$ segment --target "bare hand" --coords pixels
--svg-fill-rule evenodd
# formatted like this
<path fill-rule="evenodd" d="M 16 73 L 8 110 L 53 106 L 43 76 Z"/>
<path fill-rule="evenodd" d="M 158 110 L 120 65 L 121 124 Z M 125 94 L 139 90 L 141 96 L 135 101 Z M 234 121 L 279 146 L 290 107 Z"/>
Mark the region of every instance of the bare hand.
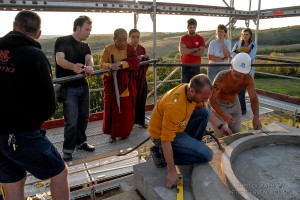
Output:
<path fill-rule="evenodd" d="M 119 60 L 118 62 L 112 63 L 109 68 L 113 70 L 114 71 L 116 71 L 120 69 L 119 65 L 120 66 L 121 66 L 121 62 Z"/>
<path fill-rule="evenodd" d="M 145 59 L 143 60 L 148 60 L 149 58 L 150 57 L 146 54 L 144 54 L 143 58 Z"/>
<path fill-rule="evenodd" d="M 77 63 L 73 65 L 73 69 L 72 70 L 76 73 L 78 74 L 84 71 L 84 68 L 81 67 L 85 65 L 84 64 L 78 63 Z"/>
<path fill-rule="evenodd" d="M 90 66 L 86 66 L 85 70 L 84 70 L 86 74 L 86 75 L 90 75 L 93 74 L 94 71 L 93 67 Z"/>
<path fill-rule="evenodd" d="M 143 55 L 138 55 L 140 56 L 137 56 L 140 61 L 143 59 Z"/>
<path fill-rule="evenodd" d="M 228 126 L 227 124 L 224 124 L 221 130 L 222 130 L 223 134 L 226 135 L 232 135 L 232 131 L 231 130 Z"/>
<path fill-rule="evenodd" d="M 256 118 L 255 116 L 252 121 L 252 123 L 254 130 L 260 130 L 262 127 L 262 125 L 259 119 L 259 117 Z"/>
<path fill-rule="evenodd" d="M 179 180 L 179 178 L 177 174 L 176 170 L 174 171 L 169 172 L 171 171 L 169 171 L 166 178 L 166 186 L 169 188 L 173 188 L 171 187 L 178 185 L 176 184 L 180 185 L 181 184 Z"/>

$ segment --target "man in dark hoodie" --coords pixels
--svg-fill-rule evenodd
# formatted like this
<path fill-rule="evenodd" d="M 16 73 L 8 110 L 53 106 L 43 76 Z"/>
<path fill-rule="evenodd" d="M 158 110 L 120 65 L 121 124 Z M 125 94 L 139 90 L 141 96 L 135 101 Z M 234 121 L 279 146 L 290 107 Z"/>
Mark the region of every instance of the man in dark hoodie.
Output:
<path fill-rule="evenodd" d="M 0 88 L 1 94 L 0 103 L 1 107 L 0 118 L 0 182 L 3 182 L 5 197 L 6 200 L 24 199 L 24 187 L 27 171 L 39 179 L 46 179 L 51 178 L 50 190 L 53 199 L 65 200 L 69 200 L 69 192 L 67 174 L 67 168 L 58 152 L 55 148 L 45 136 L 45 131 L 40 129 L 42 123 L 48 119 L 55 111 L 54 91 L 50 73 L 50 65 L 38 42 L 34 39 L 38 39 L 41 33 L 40 29 L 41 21 L 40 17 L 35 13 L 31 11 L 21 11 L 16 15 L 12 31 L 0 39 Z"/>

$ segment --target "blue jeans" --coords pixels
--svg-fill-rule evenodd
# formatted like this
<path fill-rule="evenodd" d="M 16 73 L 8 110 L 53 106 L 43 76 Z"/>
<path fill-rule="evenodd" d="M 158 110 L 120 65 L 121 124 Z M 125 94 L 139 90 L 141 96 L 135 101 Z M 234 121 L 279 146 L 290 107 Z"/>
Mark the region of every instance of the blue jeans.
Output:
<path fill-rule="evenodd" d="M 89 115 L 89 89 L 88 84 L 84 86 L 76 87 L 67 87 L 67 95 L 65 100 L 63 103 L 63 110 L 65 122 L 64 129 L 64 134 L 63 153 L 73 153 L 75 149 L 76 145 L 79 145 L 85 142 L 87 138 L 85 132 L 87 127 Z"/>
<path fill-rule="evenodd" d="M 182 67 L 182 73 L 181 82 L 184 83 L 189 83 L 190 79 L 196 75 L 200 74 L 200 67 Z"/>
<path fill-rule="evenodd" d="M 171 143 L 173 151 L 174 160 L 175 164 L 180 165 L 186 165 L 195 164 L 212 160 L 213 154 L 212 150 L 205 144 L 201 141 L 209 118 L 209 111 L 203 107 L 195 109 L 191 116 L 185 131 L 181 133 L 177 133 L 175 138 Z M 156 139 L 152 142 L 158 147 L 161 148 L 161 140 Z"/>

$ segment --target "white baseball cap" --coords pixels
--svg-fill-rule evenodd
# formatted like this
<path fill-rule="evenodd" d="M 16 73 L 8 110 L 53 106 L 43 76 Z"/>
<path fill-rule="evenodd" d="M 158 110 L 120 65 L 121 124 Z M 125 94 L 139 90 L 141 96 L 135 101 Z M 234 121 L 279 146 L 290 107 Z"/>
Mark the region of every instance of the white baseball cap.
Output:
<path fill-rule="evenodd" d="M 236 71 L 244 74 L 248 74 L 250 72 L 251 66 L 251 58 L 247 53 L 241 52 L 242 53 L 238 53 L 233 59 L 231 63 L 234 70 L 236 70 Z"/>

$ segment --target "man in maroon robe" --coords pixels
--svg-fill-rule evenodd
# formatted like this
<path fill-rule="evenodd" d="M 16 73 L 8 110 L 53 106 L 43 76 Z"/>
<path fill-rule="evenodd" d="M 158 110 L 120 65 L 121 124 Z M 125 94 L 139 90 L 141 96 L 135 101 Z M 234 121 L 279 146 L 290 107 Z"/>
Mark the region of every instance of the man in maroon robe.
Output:
<path fill-rule="evenodd" d="M 136 90 L 136 83 L 135 78 L 140 62 L 137 56 L 136 51 L 133 46 L 127 43 L 127 34 L 126 30 L 119 28 L 114 31 L 114 43 L 106 46 L 101 54 L 99 64 L 100 68 L 105 69 L 109 68 L 115 71 L 122 67 L 122 70 L 117 71 L 118 88 L 120 99 L 120 111 L 117 102 L 114 83 L 112 72 L 107 73 L 103 75 L 104 91 L 104 110 L 102 131 L 105 134 L 111 135 L 110 142 L 116 142 L 117 137 L 124 139 L 128 138 L 134 124 L 134 120 L 135 100 L 137 91 Z"/>
<path fill-rule="evenodd" d="M 135 118 L 134 123 L 140 125 L 144 128 L 147 128 L 147 124 L 145 124 L 145 110 L 147 95 L 147 86 L 146 73 L 149 65 L 141 65 L 143 66 L 139 66 L 136 79 L 137 89 L 137 94 L 135 108 Z M 140 60 L 140 61 L 144 61 L 149 60 L 149 56 L 147 55 L 144 47 L 139 44 L 139 40 L 140 34 L 139 30 L 135 29 L 131 29 L 129 32 L 129 43 L 134 46 L 135 49 Z"/>

